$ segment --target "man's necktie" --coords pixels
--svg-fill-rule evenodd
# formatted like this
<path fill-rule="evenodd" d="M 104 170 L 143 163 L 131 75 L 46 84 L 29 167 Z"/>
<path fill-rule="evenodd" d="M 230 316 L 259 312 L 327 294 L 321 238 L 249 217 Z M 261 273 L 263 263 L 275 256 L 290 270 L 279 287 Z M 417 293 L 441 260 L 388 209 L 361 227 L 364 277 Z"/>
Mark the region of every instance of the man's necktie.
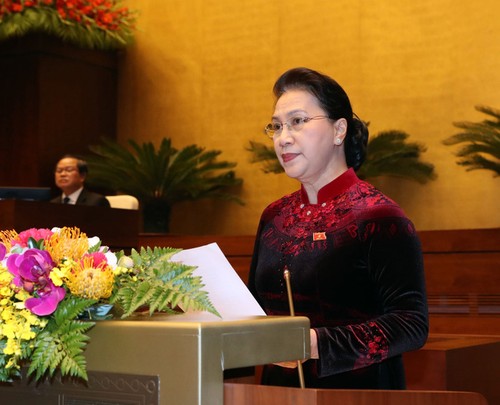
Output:
<path fill-rule="evenodd" d="M 70 200 L 70 198 L 68 197 L 64 197 L 63 202 L 63 204 L 69 204 Z"/>

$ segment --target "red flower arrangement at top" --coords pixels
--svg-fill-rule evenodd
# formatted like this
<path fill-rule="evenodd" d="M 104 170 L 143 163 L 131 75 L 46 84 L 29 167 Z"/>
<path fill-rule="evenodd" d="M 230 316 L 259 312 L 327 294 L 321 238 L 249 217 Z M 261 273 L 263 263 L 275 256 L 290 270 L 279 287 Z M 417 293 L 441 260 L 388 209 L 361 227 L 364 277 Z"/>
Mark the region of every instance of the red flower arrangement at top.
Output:
<path fill-rule="evenodd" d="M 42 32 L 59 37 L 64 40 L 86 48 L 109 49 L 119 48 L 127 45 L 132 39 L 136 16 L 136 12 L 130 10 L 126 7 L 121 6 L 120 0 L 4 0 L 0 5 L 0 40 L 16 36 L 21 36 L 33 32 Z"/>

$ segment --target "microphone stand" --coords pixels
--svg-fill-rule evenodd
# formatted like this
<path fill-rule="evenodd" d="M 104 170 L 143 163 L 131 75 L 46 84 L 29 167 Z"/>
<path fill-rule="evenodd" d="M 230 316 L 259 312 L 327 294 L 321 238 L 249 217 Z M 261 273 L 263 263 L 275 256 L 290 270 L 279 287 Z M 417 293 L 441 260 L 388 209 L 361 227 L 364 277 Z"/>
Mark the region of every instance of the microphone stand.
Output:
<path fill-rule="evenodd" d="M 295 316 L 294 306 L 292 297 L 292 293 L 290 281 L 290 274 L 289 269 L 285 267 L 283 275 L 286 283 L 287 293 L 289 305 L 290 313 L 291 317 Z M 305 388 L 304 376 L 303 371 L 302 364 L 301 360 L 297 360 L 297 364 L 300 386 L 301 388 Z"/>

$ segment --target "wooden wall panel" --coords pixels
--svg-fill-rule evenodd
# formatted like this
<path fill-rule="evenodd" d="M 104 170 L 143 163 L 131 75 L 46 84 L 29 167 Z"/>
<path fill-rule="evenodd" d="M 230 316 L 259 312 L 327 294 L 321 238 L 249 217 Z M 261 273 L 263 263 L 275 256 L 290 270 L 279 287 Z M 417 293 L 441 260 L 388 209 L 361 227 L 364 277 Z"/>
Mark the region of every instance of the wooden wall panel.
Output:
<path fill-rule="evenodd" d="M 58 158 L 65 153 L 88 154 L 88 144 L 98 143 L 102 135 L 116 139 L 117 84 L 117 53 L 111 52 L 85 50 L 62 44 L 58 40 L 42 36 L 29 36 L 0 43 L 0 86 L 2 93 L 0 100 L 0 137 L 2 144 L 0 155 L 0 186 L 53 186 L 53 169 Z"/>

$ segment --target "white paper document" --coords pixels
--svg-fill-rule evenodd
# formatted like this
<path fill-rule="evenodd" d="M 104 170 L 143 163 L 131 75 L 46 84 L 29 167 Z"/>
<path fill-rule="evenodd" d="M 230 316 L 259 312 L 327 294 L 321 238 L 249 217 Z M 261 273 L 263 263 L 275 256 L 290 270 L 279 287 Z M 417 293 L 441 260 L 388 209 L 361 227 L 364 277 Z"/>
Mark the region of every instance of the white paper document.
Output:
<path fill-rule="evenodd" d="M 197 266 L 194 275 L 202 277 L 202 281 L 204 285 L 203 290 L 208 292 L 210 300 L 221 316 L 223 320 L 229 320 L 242 319 L 255 316 L 263 316 L 265 313 L 231 265 L 217 244 L 218 243 L 212 243 L 200 247 L 183 250 L 173 256 L 171 260 L 181 262 L 188 265 Z M 194 311 L 179 315 L 176 319 L 183 320 L 195 320 L 199 321 L 216 320 L 220 321 L 222 319 L 210 313 Z"/>

